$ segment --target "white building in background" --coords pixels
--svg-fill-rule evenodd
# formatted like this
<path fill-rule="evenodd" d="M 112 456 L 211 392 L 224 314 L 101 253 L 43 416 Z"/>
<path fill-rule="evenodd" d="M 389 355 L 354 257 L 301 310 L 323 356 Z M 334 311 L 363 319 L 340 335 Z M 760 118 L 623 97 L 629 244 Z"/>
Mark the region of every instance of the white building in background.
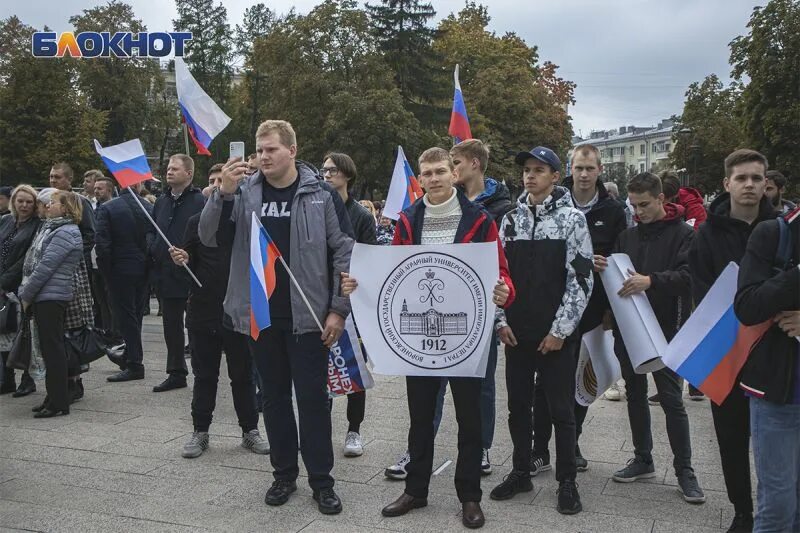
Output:
<path fill-rule="evenodd" d="M 629 175 L 656 169 L 669 168 L 668 158 L 674 147 L 674 122 L 670 119 L 664 119 L 655 127 L 622 126 L 618 129 L 599 131 L 593 131 L 588 138 L 573 137 L 573 148 L 568 153 L 570 162 L 575 148 L 582 145 L 589 144 L 596 146 L 600 150 L 602 163 L 606 173 L 615 173 L 621 170 Z M 568 167 L 568 174 L 572 169 Z"/>

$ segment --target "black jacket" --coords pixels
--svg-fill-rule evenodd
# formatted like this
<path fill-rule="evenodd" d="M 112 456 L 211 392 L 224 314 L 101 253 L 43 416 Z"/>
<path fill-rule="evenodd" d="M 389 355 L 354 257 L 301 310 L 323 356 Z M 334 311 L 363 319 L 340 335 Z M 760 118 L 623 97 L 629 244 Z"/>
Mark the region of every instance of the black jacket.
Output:
<path fill-rule="evenodd" d="M 781 311 L 800 311 L 800 228 L 800 210 L 786 215 L 786 220 L 794 219 L 789 225 L 793 248 L 792 259 L 786 270 L 776 265 L 775 261 L 779 240 L 778 220 L 761 222 L 754 230 L 748 242 L 745 254 L 741 261 L 738 279 L 738 288 L 734 304 L 734 310 L 739 320 L 746 325 L 754 325 L 772 319 Z M 742 372 L 740 385 L 748 392 L 771 402 L 782 404 L 790 402 L 797 374 L 797 362 L 800 351 L 797 340 L 789 336 L 774 324 L 753 349 Z"/>
<path fill-rule="evenodd" d="M 186 317 L 187 328 L 196 329 L 204 328 L 220 330 L 223 324 L 223 304 L 227 287 L 230 268 L 230 259 L 231 247 L 229 243 L 213 248 L 204 246 L 200 240 L 198 232 L 200 213 L 189 218 L 186 228 L 185 236 L 180 247 L 189 253 L 189 265 L 202 284 L 202 289 L 194 283 L 190 286 Z"/>
<path fill-rule="evenodd" d="M 588 226 L 594 254 L 607 257 L 611 252 L 617 239 L 621 233 L 627 229 L 627 222 L 624 205 L 609 195 L 602 182 L 598 180 L 596 185 L 598 192 L 598 199 L 588 212 L 584 213 Z M 579 328 L 582 334 L 591 330 L 602 323 L 603 315 L 611 308 L 599 274 L 593 271 L 594 285 L 591 296 L 580 322 Z M 572 193 L 574 185 L 572 176 L 568 176 L 563 183 Z"/>
<path fill-rule="evenodd" d="M 507 187 L 502 183 L 490 177 L 484 178 L 484 191 L 475 198 L 473 202 L 481 206 L 487 211 L 494 222 L 499 226 L 503 216 L 512 208 L 511 196 Z M 459 188 L 462 193 L 464 189 Z"/>
<path fill-rule="evenodd" d="M 183 242 L 189 218 L 203 210 L 205 200 L 200 189 L 190 185 L 177 199 L 172 196 L 171 190 L 167 188 L 154 204 L 153 218 L 172 244 Z M 194 282 L 184 268 L 174 264 L 168 251 L 168 245 L 153 231 L 149 253 L 153 264 L 153 279 L 160 297 L 165 298 L 188 298 L 190 287 Z"/>
<path fill-rule="evenodd" d="M 777 214 L 767 198 L 763 197 L 759 207 L 759 216 L 752 224 L 730 217 L 731 204 L 729 193 L 722 193 L 713 201 L 709 209 L 708 218 L 699 226 L 689 252 L 689 263 L 692 280 L 692 291 L 695 305 L 699 304 L 722 272 L 732 260 L 738 265 L 745 253 L 748 239 L 756 225 L 762 221 L 775 218 Z"/>
<path fill-rule="evenodd" d="M 345 206 L 353 228 L 356 242 L 373 245 L 377 245 L 376 230 L 376 223 L 375 219 L 369 211 L 351 196 L 348 196 Z"/>
<path fill-rule="evenodd" d="M 98 268 L 106 279 L 116 278 L 141 277 L 147 272 L 148 262 L 148 234 L 154 230 L 137 203 L 142 205 L 151 215 L 154 207 L 143 198 L 135 198 L 127 189 L 123 189 L 119 196 L 99 205 L 95 211 L 96 225 L 96 251 Z"/>
<path fill-rule="evenodd" d="M 667 215 L 664 219 L 648 224 L 640 224 L 623 232 L 617 240 L 613 252 L 627 253 L 637 273 L 651 277 L 651 287 L 645 292 L 666 339 L 670 341 L 688 318 L 692 308 L 691 289 L 691 278 L 688 259 L 689 249 L 694 236 L 693 228 L 683 221 L 683 208 L 675 204 L 665 204 Z"/>
<path fill-rule="evenodd" d="M 94 209 L 90 201 L 85 197 L 81 195 L 77 195 L 82 203 L 82 216 L 80 224 L 78 226 L 81 234 L 83 245 L 83 254 L 87 269 L 91 269 L 91 252 L 95 244 L 95 222 Z"/>
<path fill-rule="evenodd" d="M 6 259 L 0 263 L 0 289 L 5 292 L 16 292 L 22 280 L 22 272 L 25 256 L 41 224 L 41 220 L 37 216 L 33 216 L 22 224 L 13 238 L 10 251 Z M 0 246 L 11 233 L 17 222 L 13 215 L 8 214 L 0 217 Z"/>

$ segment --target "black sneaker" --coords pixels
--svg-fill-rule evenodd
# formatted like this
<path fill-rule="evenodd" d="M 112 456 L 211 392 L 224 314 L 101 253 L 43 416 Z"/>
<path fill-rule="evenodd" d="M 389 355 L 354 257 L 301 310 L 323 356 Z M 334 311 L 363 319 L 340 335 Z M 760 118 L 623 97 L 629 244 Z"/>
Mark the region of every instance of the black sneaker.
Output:
<path fill-rule="evenodd" d="M 332 488 L 326 488 L 313 492 L 313 499 L 318 502 L 318 508 L 321 513 L 328 515 L 337 514 L 342 511 L 342 504 L 340 499 Z"/>
<path fill-rule="evenodd" d="M 694 401 L 704 401 L 705 397 L 704 393 L 690 384 L 689 387 L 689 392 L 688 394 L 690 399 Z"/>
<path fill-rule="evenodd" d="M 153 392 L 163 392 L 187 387 L 186 376 L 169 375 L 162 383 L 154 387 L 153 388 Z"/>
<path fill-rule="evenodd" d="M 576 514 L 582 511 L 582 504 L 577 489 L 577 485 L 574 480 L 565 480 L 560 482 L 557 491 L 558 502 L 557 511 L 562 514 L 569 515 Z"/>
<path fill-rule="evenodd" d="M 485 476 L 492 474 L 492 466 L 490 460 L 489 453 L 489 449 L 484 448 L 482 452 L 481 471 L 481 475 Z"/>
<path fill-rule="evenodd" d="M 685 501 L 697 504 L 705 503 L 706 499 L 692 468 L 684 468 L 681 472 L 677 474 L 678 486 L 678 491 L 682 493 Z"/>
<path fill-rule="evenodd" d="M 612 475 L 612 479 L 617 482 L 627 483 L 637 481 L 636 480 L 656 477 L 655 467 L 653 462 L 647 463 L 638 457 L 636 457 L 628 461 L 626 467 L 616 472 Z"/>
<path fill-rule="evenodd" d="M 657 393 L 649 397 L 648 398 L 648 403 L 653 406 L 661 405 L 660 404 L 660 398 L 658 393 Z"/>
<path fill-rule="evenodd" d="M 531 476 L 536 476 L 540 473 L 552 470 L 552 467 L 550 463 L 550 459 L 549 455 L 542 455 L 532 452 L 531 459 L 531 467 L 530 472 Z"/>
<path fill-rule="evenodd" d="M 490 494 L 490 498 L 494 500 L 506 500 L 512 498 L 518 493 L 525 492 L 529 492 L 533 490 L 533 486 L 528 472 L 514 470 L 504 478 L 503 482 L 494 488 Z"/>
<path fill-rule="evenodd" d="M 754 521 L 752 513 L 736 513 L 731 524 L 726 533 L 752 533 L 754 525 Z"/>
<path fill-rule="evenodd" d="M 128 367 L 118 372 L 107 377 L 107 382 L 123 382 L 135 380 L 144 380 L 144 368 L 135 369 L 135 368 Z"/>
<path fill-rule="evenodd" d="M 265 504 L 272 506 L 279 506 L 285 504 L 288 500 L 290 495 L 298 489 L 295 481 L 279 480 L 275 480 L 265 494 Z"/>
<path fill-rule="evenodd" d="M 588 461 L 582 456 L 581 451 L 578 445 L 576 445 L 575 453 L 576 469 L 579 472 L 584 472 L 588 470 Z"/>

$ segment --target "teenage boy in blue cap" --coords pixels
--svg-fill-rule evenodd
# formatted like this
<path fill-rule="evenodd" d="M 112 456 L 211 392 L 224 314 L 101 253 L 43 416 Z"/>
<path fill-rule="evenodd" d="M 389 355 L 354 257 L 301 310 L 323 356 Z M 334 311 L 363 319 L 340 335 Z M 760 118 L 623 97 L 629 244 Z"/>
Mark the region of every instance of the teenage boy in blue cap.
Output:
<path fill-rule="evenodd" d="M 576 361 L 575 352 L 579 347 L 578 325 L 592 291 L 593 248 L 585 216 L 574 206 L 569 189 L 556 185 L 560 179 L 561 162 L 553 150 L 538 146 L 529 152 L 521 152 L 516 157 L 516 163 L 523 167 L 524 192 L 518 199 L 516 208 L 505 215 L 501 224 L 500 237 L 507 255 L 511 277 L 520 296 L 508 308 L 498 327 L 498 335 L 506 347 L 506 376 L 509 410 L 509 428 L 514 446 L 513 470 L 490 494 L 494 500 L 510 499 L 518 493 L 531 491 L 531 446 L 534 373 L 540 373 L 556 436 L 556 477 L 559 482 L 557 510 L 563 514 L 574 514 L 583 510 L 575 481 L 576 474 L 574 398 Z"/>

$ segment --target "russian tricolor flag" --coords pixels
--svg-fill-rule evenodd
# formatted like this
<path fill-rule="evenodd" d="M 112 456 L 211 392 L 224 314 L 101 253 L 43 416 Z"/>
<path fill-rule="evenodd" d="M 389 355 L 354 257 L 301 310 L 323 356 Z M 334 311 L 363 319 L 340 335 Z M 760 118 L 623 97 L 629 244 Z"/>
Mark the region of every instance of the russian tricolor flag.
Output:
<path fill-rule="evenodd" d="M 668 346 L 662 359 L 665 364 L 700 390 L 719 406 L 724 401 L 736 384 L 736 380 L 752 349 L 772 325 L 772 320 L 753 326 L 743 326 L 734 314 L 733 303 L 737 288 L 738 266 L 732 261 L 724 270 L 697 308 Z"/>
<path fill-rule="evenodd" d="M 406 158 L 402 147 L 398 145 L 398 150 L 397 157 L 385 205 L 383 211 L 383 215 L 390 219 L 397 220 L 400 212 L 412 205 L 415 201 L 423 196 L 423 191 L 415 177 L 412 169 Z"/>
<path fill-rule="evenodd" d="M 457 63 L 454 74 L 455 88 L 451 115 L 451 119 L 448 132 L 454 139 L 456 144 L 464 140 L 472 138 L 469 122 L 465 105 L 459 79 L 459 66 Z"/>
<path fill-rule="evenodd" d="M 142 146 L 139 139 L 135 139 L 116 145 L 103 148 L 95 138 L 94 143 L 97 152 L 120 186 L 124 188 L 148 180 L 154 180 Z"/>
<path fill-rule="evenodd" d="M 255 212 L 253 212 L 251 222 L 250 249 L 250 300 L 251 304 L 250 323 L 250 334 L 253 340 L 257 340 L 261 331 L 271 325 L 271 321 L 269 305 L 269 300 L 275 289 L 276 282 L 275 263 L 281 255 L 279 250 L 261 223 Z"/>
<path fill-rule="evenodd" d="M 226 127 L 231 120 L 203 90 L 191 74 L 186 64 L 181 57 L 175 57 L 176 86 L 179 105 L 190 136 L 196 147 L 199 154 L 206 155 L 211 155 L 208 148 L 213 139 Z"/>

